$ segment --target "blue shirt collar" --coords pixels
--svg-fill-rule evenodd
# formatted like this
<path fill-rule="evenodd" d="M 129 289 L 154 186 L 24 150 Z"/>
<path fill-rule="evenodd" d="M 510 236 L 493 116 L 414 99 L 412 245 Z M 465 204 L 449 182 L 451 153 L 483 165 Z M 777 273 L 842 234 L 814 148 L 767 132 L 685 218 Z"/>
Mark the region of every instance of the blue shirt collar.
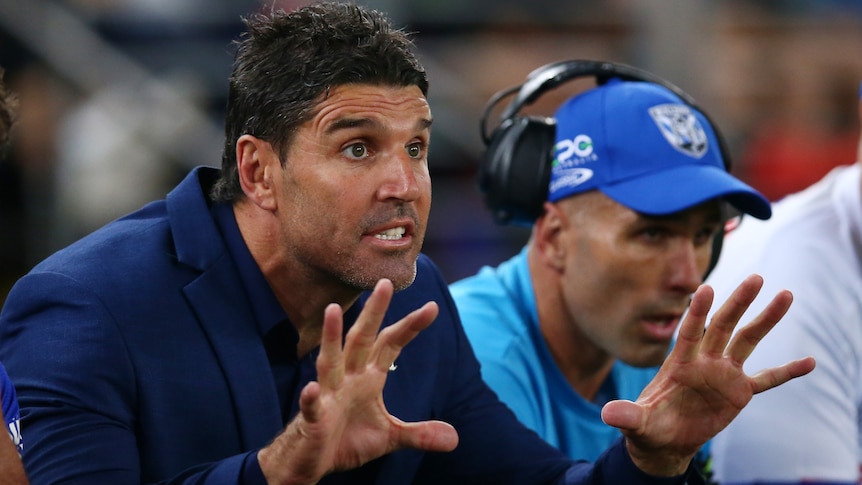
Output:
<path fill-rule="evenodd" d="M 228 203 L 213 203 L 211 210 L 215 222 L 221 233 L 229 253 L 237 268 L 242 285 L 245 290 L 258 326 L 261 336 L 265 336 L 278 324 L 287 320 L 287 316 L 251 254 L 238 228 L 232 205 Z"/>

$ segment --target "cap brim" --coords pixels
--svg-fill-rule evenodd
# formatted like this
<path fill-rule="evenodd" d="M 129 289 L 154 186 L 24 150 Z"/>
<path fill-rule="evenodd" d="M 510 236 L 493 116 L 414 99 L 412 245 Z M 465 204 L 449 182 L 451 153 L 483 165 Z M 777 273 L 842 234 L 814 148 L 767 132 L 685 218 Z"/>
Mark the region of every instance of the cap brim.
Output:
<path fill-rule="evenodd" d="M 768 200 L 752 187 L 737 179 L 721 168 L 704 165 L 684 165 L 607 185 L 598 187 L 602 192 L 619 203 L 635 211 L 652 215 L 664 215 L 681 211 L 715 198 L 722 198 L 741 212 L 760 219 L 768 219 L 771 215 L 771 206 Z"/>

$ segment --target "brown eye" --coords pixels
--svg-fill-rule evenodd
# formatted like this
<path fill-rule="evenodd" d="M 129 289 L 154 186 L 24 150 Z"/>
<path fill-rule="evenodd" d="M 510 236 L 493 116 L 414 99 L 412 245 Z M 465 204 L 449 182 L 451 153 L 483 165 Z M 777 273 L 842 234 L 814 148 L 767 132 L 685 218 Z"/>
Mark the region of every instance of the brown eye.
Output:
<path fill-rule="evenodd" d="M 408 155 L 412 158 L 421 158 L 422 154 L 422 149 L 418 144 L 408 145 L 407 150 Z"/>
<path fill-rule="evenodd" d="M 657 243 L 662 241 L 668 237 L 669 233 L 665 228 L 657 226 L 647 227 L 640 231 L 641 238 L 650 243 Z"/>
<path fill-rule="evenodd" d="M 719 232 L 723 230 L 722 226 L 715 227 L 705 228 L 698 232 L 695 238 L 695 244 L 704 244 L 711 241 Z"/>
<path fill-rule="evenodd" d="M 342 153 L 351 158 L 360 159 L 364 158 L 368 156 L 367 147 L 363 144 L 357 143 L 349 146 L 344 149 Z"/>

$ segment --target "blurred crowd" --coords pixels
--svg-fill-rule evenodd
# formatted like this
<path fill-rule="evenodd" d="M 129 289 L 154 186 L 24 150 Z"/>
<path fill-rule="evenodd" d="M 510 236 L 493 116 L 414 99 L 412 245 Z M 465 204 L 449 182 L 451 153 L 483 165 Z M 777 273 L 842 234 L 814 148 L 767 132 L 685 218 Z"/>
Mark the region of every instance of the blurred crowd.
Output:
<path fill-rule="evenodd" d="M 475 272 L 483 264 L 496 264 L 523 245 L 528 229 L 493 225 L 475 185 L 475 167 L 483 149 L 478 124 L 484 104 L 494 92 L 522 82 L 524 73 L 548 62 L 574 58 L 603 59 L 635 65 L 674 80 L 710 113 L 730 143 L 734 172 L 774 200 L 814 182 L 834 166 L 855 162 L 857 127 L 856 109 L 862 72 L 862 7 L 859 1 L 713 1 L 630 0 L 562 2 L 550 0 L 356 0 L 385 12 L 412 33 L 429 73 L 435 124 L 430 159 L 435 194 L 425 248 L 451 281 Z M 17 94 L 20 105 L 11 155 L 0 163 L 0 303 L 12 283 L 36 261 L 112 219 L 164 194 L 191 165 L 220 165 L 222 109 L 232 57 L 232 42 L 242 29 L 241 17 L 261 9 L 291 8 L 308 2 L 297 0 L 0 0 L 0 62 L 9 88 Z M 546 113 L 578 87 L 546 95 L 531 111 Z"/>

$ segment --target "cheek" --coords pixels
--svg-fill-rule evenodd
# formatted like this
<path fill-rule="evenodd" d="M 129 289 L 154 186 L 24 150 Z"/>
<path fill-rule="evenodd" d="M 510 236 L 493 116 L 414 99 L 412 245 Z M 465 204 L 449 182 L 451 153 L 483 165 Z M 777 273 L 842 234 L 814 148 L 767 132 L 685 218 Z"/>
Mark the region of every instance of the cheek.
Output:
<path fill-rule="evenodd" d="M 332 177 L 326 177 L 326 174 L 313 174 L 305 173 L 300 176 L 287 180 L 282 195 L 282 202 L 283 216 L 292 222 L 294 227 L 299 231 L 298 224 L 305 232 L 310 227 L 318 227 L 322 230 L 331 231 L 333 214 L 342 214 L 356 204 L 355 199 L 356 190 L 344 190 L 345 184 Z"/>
<path fill-rule="evenodd" d="M 588 231 L 581 231 L 574 237 L 568 240 L 562 240 L 565 246 L 567 258 L 567 271 L 576 274 L 582 274 L 581 279 L 588 280 L 584 283 L 595 285 L 602 285 L 613 276 L 620 266 L 625 266 L 625 258 L 621 258 L 620 248 L 616 247 L 612 242 Z"/>
<path fill-rule="evenodd" d="M 307 204 L 314 204 L 326 207 L 335 204 L 349 204 L 369 184 L 358 174 L 346 174 L 335 171 L 318 170 L 320 171 L 310 171 L 297 178 L 292 187 L 288 187 L 288 191 L 293 191 Z"/>
<path fill-rule="evenodd" d="M 578 282 L 578 289 L 586 298 L 581 297 L 583 303 L 602 313 L 612 313 L 620 308 L 619 302 L 646 284 L 646 280 L 650 274 L 655 274 L 658 270 L 652 267 L 649 261 L 645 261 L 642 254 L 632 254 L 631 250 L 603 240 L 584 239 L 574 245 L 573 257 L 569 258 L 566 270 L 568 278 Z"/>
<path fill-rule="evenodd" d="M 697 249 L 696 256 L 696 263 L 701 271 L 700 270 L 701 274 L 705 273 L 710 261 L 712 257 L 712 251 L 714 240 L 710 240 L 709 243 Z"/>
<path fill-rule="evenodd" d="M 596 258 L 593 252 L 581 249 L 574 252 L 574 257 L 568 257 L 565 265 L 564 282 L 566 297 L 568 304 L 573 311 L 603 312 L 608 304 L 605 300 L 609 289 L 609 276 L 606 262 Z"/>
<path fill-rule="evenodd" d="M 427 192 L 430 198 L 431 182 L 431 177 L 429 172 L 427 166 L 423 166 L 422 168 L 417 170 L 415 176 L 417 183 L 421 189 Z"/>
<path fill-rule="evenodd" d="M 418 177 L 417 181 L 420 191 L 422 195 L 420 198 L 421 203 L 426 207 L 430 206 L 432 198 L 432 186 L 431 179 L 430 175 L 426 171 L 423 177 Z"/>

